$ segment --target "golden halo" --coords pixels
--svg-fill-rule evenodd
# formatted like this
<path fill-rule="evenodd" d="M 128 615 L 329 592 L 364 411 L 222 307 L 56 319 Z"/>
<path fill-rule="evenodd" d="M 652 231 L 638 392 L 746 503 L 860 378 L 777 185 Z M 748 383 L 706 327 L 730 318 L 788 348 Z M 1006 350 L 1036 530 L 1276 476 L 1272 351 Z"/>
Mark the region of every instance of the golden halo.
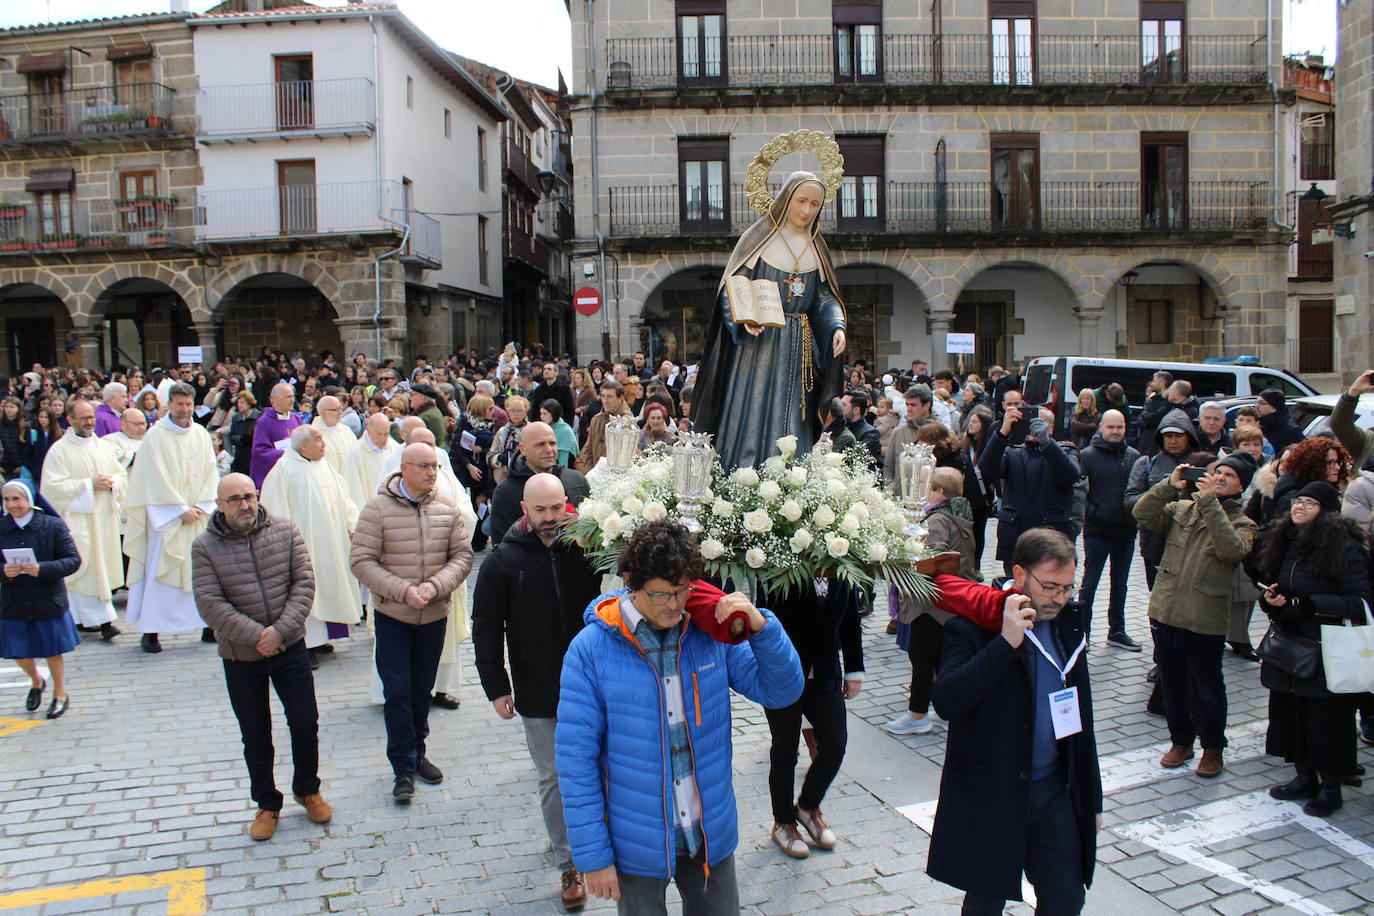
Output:
<path fill-rule="evenodd" d="M 832 136 L 811 129 L 800 129 L 776 137 L 761 148 L 747 170 L 744 190 L 750 206 L 762 217 L 775 201 L 767 183 L 772 168 L 782 156 L 795 152 L 810 153 L 820 164 L 820 180 L 825 190 L 825 204 L 831 203 L 841 186 L 843 175 L 844 161 L 837 143 Z"/>

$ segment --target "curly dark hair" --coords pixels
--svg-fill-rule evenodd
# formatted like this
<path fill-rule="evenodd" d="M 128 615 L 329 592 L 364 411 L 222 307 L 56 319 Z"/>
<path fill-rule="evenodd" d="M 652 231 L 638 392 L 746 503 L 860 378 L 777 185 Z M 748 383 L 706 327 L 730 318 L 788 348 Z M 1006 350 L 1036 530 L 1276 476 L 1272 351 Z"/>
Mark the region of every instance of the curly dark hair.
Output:
<path fill-rule="evenodd" d="M 703 574 L 705 565 L 696 537 L 680 523 L 672 520 L 663 520 L 644 524 L 635 530 L 619 557 L 618 572 L 631 590 L 641 589 L 650 579 L 661 578 L 675 584 L 684 581 L 693 582 Z"/>
<path fill-rule="evenodd" d="M 1337 486 L 1343 484 L 1348 476 L 1352 460 L 1349 452 L 1334 439 L 1326 436 L 1316 436 L 1295 444 L 1286 451 L 1287 458 L 1286 471 L 1299 483 L 1319 482 L 1327 482 L 1327 453 L 1334 450 L 1341 463 L 1341 472 Z"/>

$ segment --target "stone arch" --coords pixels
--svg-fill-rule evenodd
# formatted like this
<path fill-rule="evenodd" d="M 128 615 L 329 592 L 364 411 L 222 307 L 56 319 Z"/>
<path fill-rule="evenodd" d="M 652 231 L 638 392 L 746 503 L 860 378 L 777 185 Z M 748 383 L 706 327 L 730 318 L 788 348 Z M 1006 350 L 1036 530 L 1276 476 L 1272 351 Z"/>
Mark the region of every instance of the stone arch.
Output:
<path fill-rule="evenodd" d="M 281 274 L 292 275 L 313 286 L 338 310 L 342 285 L 328 268 L 308 253 L 294 253 L 282 255 L 264 253 L 240 259 L 223 267 L 209 279 L 206 290 L 211 313 L 217 316 L 224 308 L 224 298 L 236 287 L 255 276 L 266 274 Z"/>
<path fill-rule="evenodd" d="M 716 302 L 716 288 L 724 268 L 724 257 L 714 264 L 712 256 L 697 258 L 677 254 L 660 259 L 643 275 L 637 276 L 626 288 L 626 300 L 638 302 L 639 340 L 637 346 L 656 360 L 661 354 L 679 363 L 696 361 L 700 356 Z"/>
<path fill-rule="evenodd" d="M 76 329 L 69 302 L 49 286 L 31 282 L 14 276 L 16 270 L 0 277 L 0 364 L 0 370 L 11 376 L 26 370 L 35 362 L 45 365 L 80 365 L 80 349 L 69 350 L 67 345 Z M 31 275 L 38 272 L 29 270 L 24 274 Z"/>
<path fill-rule="evenodd" d="M 201 305 L 201 288 L 188 277 L 185 272 L 175 270 L 166 263 L 149 261 L 141 263 L 129 262 L 108 265 L 96 273 L 85 278 L 84 288 L 87 302 L 82 314 L 90 324 L 97 323 L 111 305 L 113 289 L 130 281 L 143 280 L 158 283 L 175 293 L 195 318 L 203 309 Z"/>
<path fill-rule="evenodd" d="M 346 311 L 320 287 L 310 282 L 301 273 L 322 277 L 328 273 L 309 270 L 288 272 L 275 270 L 256 272 L 240 267 L 228 273 L 239 278 L 213 300 L 212 329 L 219 353 L 252 358 L 264 347 L 281 350 L 292 356 L 308 354 L 312 357 L 327 349 L 337 354 L 344 352 L 341 325 L 356 317 L 353 310 Z M 252 263 L 272 267 L 275 260 L 253 258 Z M 338 293 L 338 285 L 329 277 L 328 287 Z"/>
<path fill-rule="evenodd" d="M 1202 258 L 1179 249 L 1161 250 L 1134 251 L 1132 257 L 1120 257 L 1113 268 L 1104 275 L 1109 289 L 1116 286 L 1126 273 L 1148 264 L 1170 264 L 1189 268 L 1195 271 L 1225 303 L 1230 303 L 1242 291 L 1240 281 L 1226 265 L 1225 261 L 1214 252 L 1207 250 Z"/>
<path fill-rule="evenodd" d="M 842 288 L 839 292 L 847 310 L 849 359 L 865 358 L 874 369 L 908 365 L 915 358 L 929 359 L 932 340 L 926 326 L 930 305 L 920 285 L 903 268 L 903 253 L 899 251 L 854 253 L 850 260 L 841 253 L 833 254 L 837 278 Z"/>
<path fill-rule="evenodd" d="M 77 324 L 81 313 L 79 302 L 81 297 L 67 280 L 76 278 L 65 278 L 44 267 L 28 267 L 8 270 L 0 270 L 0 300 L 18 288 L 28 286 L 38 287 L 61 300 L 73 323 Z"/>
<path fill-rule="evenodd" d="M 942 287 L 957 286 L 949 300 L 950 310 L 932 318 L 946 323 L 948 331 L 975 334 L 975 354 L 965 358 L 965 365 L 985 370 L 993 364 L 1007 365 L 1030 356 L 1078 351 L 1079 331 L 1077 320 L 1085 293 L 1092 293 L 1092 280 L 1082 268 L 1072 264 L 1072 254 L 1034 249 L 1009 249 L 972 253 L 942 283 Z M 946 355 L 939 353 L 936 361 L 943 362 Z"/>

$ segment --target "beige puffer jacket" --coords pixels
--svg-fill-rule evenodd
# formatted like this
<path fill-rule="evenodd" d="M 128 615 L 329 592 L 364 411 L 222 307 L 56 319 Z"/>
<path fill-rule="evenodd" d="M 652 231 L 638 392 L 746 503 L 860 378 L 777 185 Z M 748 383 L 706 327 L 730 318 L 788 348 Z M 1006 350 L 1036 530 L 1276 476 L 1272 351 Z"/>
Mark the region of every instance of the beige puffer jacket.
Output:
<path fill-rule="evenodd" d="M 350 565 L 359 582 L 370 590 L 375 610 L 396 620 L 414 625 L 423 625 L 445 618 L 448 612 L 450 595 L 462 584 L 472 567 L 474 554 L 456 506 L 435 489 L 417 504 L 401 494 L 399 472 L 392 474 L 362 510 L 353 533 Z M 437 590 L 434 599 L 420 610 L 405 603 L 406 588 L 428 582 Z"/>
<path fill-rule="evenodd" d="M 241 662 L 264 660 L 255 647 L 264 629 L 270 624 L 288 647 L 304 637 L 305 622 L 313 603 L 315 587 L 313 568 L 303 538 L 292 521 L 260 511 L 254 528 L 242 534 L 227 524 L 222 513 L 216 512 L 192 546 L 193 589 L 198 611 L 208 626 L 215 631 L 220 657 Z"/>

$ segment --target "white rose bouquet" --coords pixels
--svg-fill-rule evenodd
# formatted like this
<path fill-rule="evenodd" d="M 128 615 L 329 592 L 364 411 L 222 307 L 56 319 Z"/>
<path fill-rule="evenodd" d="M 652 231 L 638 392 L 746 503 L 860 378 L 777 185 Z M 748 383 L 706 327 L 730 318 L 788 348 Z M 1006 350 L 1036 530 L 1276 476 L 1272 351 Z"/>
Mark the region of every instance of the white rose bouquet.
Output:
<path fill-rule="evenodd" d="M 778 441 L 779 453 L 758 467 L 727 471 L 715 465 L 697 518 L 704 530 L 697 536 L 710 573 L 743 587 L 779 591 L 804 588 L 808 580 L 820 576 L 837 577 L 852 585 L 868 587 L 879 577 L 895 583 L 902 593 L 928 601 L 934 599 L 934 584 L 916 570 L 910 548 L 924 549 L 906 538 L 904 513 L 871 468 L 867 451 L 798 456 L 795 436 Z M 619 478 L 602 478 L 564 535 L 580 544 L 599 569 L 612 570 L 628 536 L 643 522 L 677 516 L 678 497 L 672 488 L 672 453 L 653 452 L 637 460 L 628 473 Z"/>

